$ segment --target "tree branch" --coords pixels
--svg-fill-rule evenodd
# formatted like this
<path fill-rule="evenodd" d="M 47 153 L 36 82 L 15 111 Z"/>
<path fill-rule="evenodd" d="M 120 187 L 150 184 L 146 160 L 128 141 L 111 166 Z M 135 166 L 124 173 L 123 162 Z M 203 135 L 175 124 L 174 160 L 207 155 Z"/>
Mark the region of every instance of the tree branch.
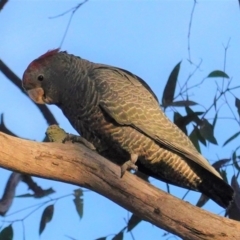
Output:
<path fill-rule="evenodd" d="M 15 196 L 15 191 L 17 186 L 22 179 L 22 174 L 14 172 L 12 172 L 7 182 L 2 198 L 0 201 L 0 215 L 3 216 L 4 216 L 11 206 L 13 201 L 13 199 Z"/>
<path fill-rule="evenodd" d="M 7 0 L 0 0 L 0 11 L 4 8 L 5 4 L 9 1 Z"/>
<path fill-rule="evenodd" d="M 147 221 L 186 240 L 213 240 L 240 239 L 240 224 L 236 221 L 221 217 L 210 213 L 172 196 L 160 190 L 127 171 L 121 179 L 120 176 L 120 167 L 103 158 L 96 153 L 78 144 L 45 143 L 41 143 L 25 140 L 10 136 L 0 132 L 0 166 L 7 169 L 44 178 L 75 184 L 92 190 L 108 198 L 116 203 Z"/>

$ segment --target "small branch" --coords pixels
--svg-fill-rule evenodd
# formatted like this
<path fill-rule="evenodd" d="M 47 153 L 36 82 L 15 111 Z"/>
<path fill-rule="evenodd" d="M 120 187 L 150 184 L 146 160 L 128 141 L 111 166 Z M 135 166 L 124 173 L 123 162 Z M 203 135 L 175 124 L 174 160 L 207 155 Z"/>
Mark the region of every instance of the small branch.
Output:
<path fill-rule="evenodd" d="M 24 94 L 26 94 L 22 87 L 22 83 L 18 76 L 1 60 L 0 61 L 0 70 L 15 86 Z M 40 105 L 33 102 L 38 109 L 39 109 L 43 116 L 46 120 L 49 125 L 53 124 L 57 124 L 57 122 L 55 118 L 48 108 L 44 105 Z"/>
<path fill-rule="evenodd" d="M 193 72 L 191 72 L 186 80 L 183 85 L 184 86 L 180 86 L 180 88 L 179 92 L 174 98 L 174 100 L 178 98 L 180 96 L 184 96 L 182 95 L 186 92 L 187 93 L 190 89 L 195 88 L 199 86 L 203 83 L 206 78 L 205 78 L 199 83 L 189 87 L 188 86 L 187 87 L 188 83 L 193 76 L 200 67 L 202 63 L 202 58 L 199 63 L 200 64 L 195 65 L 195 70 L 194 68 Z"/>
<path fill-rule="evenodd" d="M 55 16 L 49 17 L 51 19 L 57 18 L 63 16 L 68 13 L 70 12 L 74 13 L 84 4 L 89 0 L 85 0 L 85 1 L 78 4 L 76 4 L 78 5 L 60 14 Z"/>
<path fill-rule="evenodd" d="M 226 65 L 227 57 L 227 53 L 229 46 L 231 38 L 230 37 L 226 46 L 223 45 L 224 49 L 224 57 L 223 70 L 225 73 L 226 69 Z M 223 77 L 222 82 L 222 89 L 224 89 L 224 83 L 225 79 Z"/>
<path fill-rule="evenodd" d="M 15 134 L 10 130 L 6 127 L 4 119 L 4 115 L 3 112 L 0 116 L 0 131 L 5 133 L 9 135 L 17 137 L 17 135 Z"/>
<path fill-rule="evenodd" d="M 231 38 L 229 38 L 229 39 L 226 46 L 223 45 L 224 49 L 224 63 L 223 70 L 225 73 L 226 67 L 227 53 L 227 51 L 229 47 Z"/>
<path fill-rule="evenodd" d="M 69 20 L 67 24 L 67 26 L 65 30 L 64 34 L 59 47 L 61 48 L 64 41 L 66 37 L 67 33 L 69 29 L 69 27 L 71 23 L 73 17 L 76 11 L 84 4 L 89 0 L 86 0 L 80 3 L 76 6 L 66 11 L 61 14 L 51 17 L 49 17 L 50 19 L 57 18 L 63 16 L 68 13 L 71 12 L 71 14 Z"/>
<path fill-rule="evenodd" d="M 215 100 L 216 102 L 223 96 L 224 96 L 226 104 L 227 104 L 230 109 L 229 103 L 227 102 L 226 95 L 227 92 L 231 92 L 229 91 L 234 89 L 236 88 L 229 88 L 231 81 L 231 79 L 228 83 L 228 84 L 225 89 L 224 91 L 223 89 L 219 91 L 219 96 L 215 98 L 217 99 Z M 207 114 L 214 106 L 214 101 L 205 112 L 202 117 L 203 120 L 204 118 Z M 236 118 L 233 112 L 232 110 L 232 112 L 234 117 L 238 123 L 239 125 L 239 123 Z"/>
<path fill-rule="evenodd" d="M 197 4 L 196 0 L 194 0 L 194 1 L 190 17 L 189 25 L 188 34 L 188 55 L 190 63 L 192 63 L 191 56 L 190 40 L 191 33 L 191 29 L 193 18 L 194 11 L 196 6 L 196 2 Z"/>
<path fill-rule="evenodd" d="M 90 189 L 106 197 L 145 220 L 186 240 L 215 240 L 240 239 L 240 223 L 232 220 L 215 215 L 194 206 L 160 190 L 131 173 L 127 172 L 120 179 L 120 167 L 102 157 L 95 152 L 81 145 L 68 143 L 67 144 L 55 143 L 40 143 L 21 139 L 0 133 L 0 166 L 4 168 L 23 173 L 73 184 Z"/>

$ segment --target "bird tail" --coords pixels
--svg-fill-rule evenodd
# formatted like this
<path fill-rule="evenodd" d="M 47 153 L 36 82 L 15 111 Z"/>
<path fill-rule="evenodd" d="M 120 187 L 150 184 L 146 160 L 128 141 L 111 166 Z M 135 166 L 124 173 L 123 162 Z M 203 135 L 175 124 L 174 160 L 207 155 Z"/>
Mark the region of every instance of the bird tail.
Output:
<path fill-rule="evenodd" d="M 224 208 L 226 208 L 230 206 L 234 199 L 234 191 L 231 186 L 226 183 L 225 181 L 210 173 L 209 173 L 204 176 L 207 176 L 203 178 L 203 181 L 199 184 L 198 189 L 201 192 L 211 199 Z M 209 176 L 206 175 L 210 174 L 209 175 Z"/>
<path fill-rule="evenodd" d="M 231 186 L 227 184 L 224 180 L 212 173 L 198 165 L 192 161 L 189 161 L 189 165 L 191 165 L 191 172 L 201 177 L 201 181 L 197 180 L 200 178 L 194 178 L 192 174 L 187 177 L 183 175 L 179 175 L 178 171 L 174 168 L 171 168 L 171 171 L 167 171 L 168 167 L 167 166 L 163 167 L 157 167 L 158 171 L 153 171 L 152 169 L 145 166 L 140 162 L 137 162 L 138 168 L 139 171 L 145 174 L 165 182 L 181 187 L 192 190 L 201 192 L 211 199 L 224 208 L 227 208 L 232 202 L 234 198 L 234 191 Z M 159 169 L 164 169 L 164 172 L 167 172 L 167 174 L 163 174 L 163 172 Z M 180 168 L 182 166 L 179 164 Z M 181 168 L 184 169 L 184 167 Z"/>

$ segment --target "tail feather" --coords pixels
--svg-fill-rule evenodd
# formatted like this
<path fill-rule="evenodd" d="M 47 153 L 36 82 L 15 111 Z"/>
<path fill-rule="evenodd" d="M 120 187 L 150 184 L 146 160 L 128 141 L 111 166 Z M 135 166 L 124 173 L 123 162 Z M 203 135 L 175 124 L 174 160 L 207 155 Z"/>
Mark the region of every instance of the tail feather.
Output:
<path fill-rule="evenodd" d="M 201 192 L 211 199 L 224 208 L 226 208 L 230 206 L 234 198 L 234 191 L 231 186 L 226 183 L 225 181 L 198 165 L 197 167 L 195 163 L 193 163 L 195 172 L 196 173 L 200 176 L 202 181 L 194 187 L 189 185 L 185 185 L 186 183 L 179 182 L 173 177 L 175 176 L 168 176 L 168 178 L 164 177 L 164 175 L 158 172 L 154 171 L 153 171 L 145 166 L 139 161 L 137 163 L 139 171 L 149 176 L 153 177 L 157 179 L 177 186 L 192 190 Z"/>
<path fill-rule="evenodd" d="M 201 192 L 210 198 L 218 204 L 224 208 L 226 208 L 230 206 L 234 199 L 234 191 L 231 186 L 221 179 L 213 175 L 206 178 L 204 178 L 198 188 L 200 192 Z"/>

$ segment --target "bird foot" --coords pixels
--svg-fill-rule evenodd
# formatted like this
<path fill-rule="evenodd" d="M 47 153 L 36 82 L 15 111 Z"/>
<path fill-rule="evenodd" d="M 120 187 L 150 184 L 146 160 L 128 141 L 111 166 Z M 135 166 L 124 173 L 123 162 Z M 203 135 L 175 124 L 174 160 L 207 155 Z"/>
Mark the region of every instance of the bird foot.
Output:
<path fill-rule="evenodd" d="M 131 159 L 125 162 L 121 167 L 121 177 L 123 177 L 124 173 L 128 170 L 132 170 L 137 171 L 138 169 L 138 168 L 135 164 L 138 158 L 138 155 L 136 154 L 131 154 Z"/>
<path fill-rule="evenodd" d="M 72 143 L 77 142 L 82 144 L 88 148 L 92 150 L 96 150 L 96 149 L 93 144 L 88 141 L 84 138 L 80 136 L 72 134 L 67 134 L 65 138 L 64 138 L 62 142 L 65 143 L 67 141 L 72 141 Z"/>

